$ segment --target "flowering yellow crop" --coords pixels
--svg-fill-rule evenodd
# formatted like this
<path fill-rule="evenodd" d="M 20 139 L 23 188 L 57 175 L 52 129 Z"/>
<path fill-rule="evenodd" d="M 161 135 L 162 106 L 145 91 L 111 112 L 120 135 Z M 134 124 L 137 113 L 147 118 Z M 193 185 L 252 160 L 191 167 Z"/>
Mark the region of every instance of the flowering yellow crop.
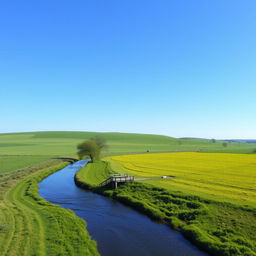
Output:
<path fill-rule="evenodd" d="M 169 189 L 202 196 L 206 198 L 216 199 L 219 201 L 230 201 L 242 204 L 255 205 L 256 201 L 256 155 L 250 154 L 236 154 L 208 153 L 183 152 L 181 153 L 170 153 L 131 155 L 115 156 L 110 159 L 111 164 L 114 169 L 121 172 L 126 172 L 141 177 L 176 176 L 172 179 L 147 180 L 143 182 L 149 183 Z"/>

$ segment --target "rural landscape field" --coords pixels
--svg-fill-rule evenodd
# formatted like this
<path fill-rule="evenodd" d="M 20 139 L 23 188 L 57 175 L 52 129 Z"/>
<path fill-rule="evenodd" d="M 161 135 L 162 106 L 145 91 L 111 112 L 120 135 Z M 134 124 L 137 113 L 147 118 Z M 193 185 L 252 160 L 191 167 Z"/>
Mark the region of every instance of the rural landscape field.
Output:
<path fill-rule="evenodd" d="M 22 1 L 1 1 L 0 10 L 0 117 L 0 256 L 256 256 L 256 100 L 256 61 L 256 1 L 222 0 L 208 1 L 146 0 L 131 0 L 127 1 L 111 0 L 41 1 L 26 0 Z"/>
<path fill-rule="evenodd" d="M 255 187 L 256 183 L 256 154 L 231 154 L 209 153 L 165 153 L 161 154 L 116 156 L 109 159 L 113 170 L 117 170 L 135 175 L 143 183 L 147 183 L 160 188 L 163 188 L 176 198 L 186 196 L 196 202 L 200 201 L 205 207 L 206 213 L 200 214 L 193 218 L 190 224 L 186 224 L 197 227 L 205 237 L 209 244 L 211 239 L 216 239 L 217 241 L 230 246 L 238 250 L 233 255 L 254 255 L 256 238 L 255 205 L 256 192 Z M 172 204 L 172 200 L 166 197 L 163 204 L 167 208 Z M 242 251 L 242 245 L 252 250 L 251 252 Z M 164 176 L 171 177 L 164 179 L 153 179 Z M 173 209 L 172 215 L 180 217 Z M 192 198 L 197 195 L 200 199 Z M 144 180 L 139 178 L 149 178 Z M 219 252 L 219 256 L 223 252 Z"/>
<path fill-rule="evenodd" d="M 104 195 L 111 195 L 118 200 L 125 201 L 125 195 L 129 197 L 128 204 L 139 199 L 151 207 L 145 213 L 169 224 L 182 232 L 194 226 L 208 238 L 214 239 L 209 247 L 196 237 L 194 243 L 217 255 L 221 252 L 225 255 L 254 255 L 256 230 L 254 230 L 255 217 L 255 170 L 256 160 L 254 152 L 255 144 L 239 143 L 229 143 L 225 148 L 222 141 L 217 141 L 197 139 L 177 139 L 166 136 L 136 134 L 73 132 L 37 132 L 31 133 L 1 134 L 1 154 L 0 158 L 1 174 L 1 255 L 55 255 L 56 251 L 62 251 L 62 255 L 97 255 L 97 249 L 86 232 L 85 224 L 68 211 L 53 205 L 38 196 L 38 183 L 45 177 L 69 164 L 65 159 L 76 159 L 76 145 L 80 142 L 98 134 L 107 140 L 108 147 L 102 153 L 102 160 L 90 164 L 80 171 L 78 177 L 93 190 L 112 173 L 127 173 L 135 176 L 135 183 L 121 186 L 118 190 L 106 190 Z M 72 219 L 72 231 L 67 238 L 65 231 L 71 228 L 68 222 Z M 187 219 L 185 212 L 193 217 Z M 166 179 L 160 178 L 164 176 L 171 177 Z M 232 254 L 233 249 L 237 254 Z M 76 237 L 78 230 L 80 235 Z M 58 223 L 54 221 L 57 217 Z M 189 205 L 194 205 L 191 209 Z"/>
<path fill-rule="evenodd" d="M 154 177 L 169 176 L 174 178 L 168 179 L 163 179 L 144 181 L 161 187 L 170 189 L 173 191 L 183 191 L 192 194 L 200 195 L 205 198 L 214 199 L 221 201 L 231 202 L 243 205 L 249 205 L 254 207 L 256 202 L 256 178 L 255 174 L 256 158 L 256 154 L 236 154 L 204 153 L 173 153 L 118 156 L 110 158 L 113 168 L 125 173 L 130 173 L 139 177 Z"/>

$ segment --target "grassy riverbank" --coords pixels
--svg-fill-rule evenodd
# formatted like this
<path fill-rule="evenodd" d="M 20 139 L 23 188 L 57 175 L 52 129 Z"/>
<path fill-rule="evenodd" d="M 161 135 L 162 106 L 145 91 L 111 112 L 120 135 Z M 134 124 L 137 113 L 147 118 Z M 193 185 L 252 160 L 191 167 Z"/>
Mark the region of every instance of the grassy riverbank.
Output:
<path fill-rule="evenodd" d="M 226 202 L 221 202 L 208 199 L 208 200 L 196 195 L 192 195 L 181 191 L 173 191 L 160 187 L 155 184 L 153 185 L 137 182 L 120 186 L 116 190 L 108 189 L 104 190 L 97 188 L 97 184 L 104 180 L 113 171 L 107 162 L 97 162 L 99 163 L 89 165 L 78 172 L 76 178 L 79 184 L 85 184 L 97 192 L 99 192 L 125 203 L 135 208 L 153 218 L 157 220 L 163 221 L 180 231 L 191 241 L 212 255 L 221 256 L 252 256 L 256 255 L 256 227 L 255 223 L 256 209 Z"/>
<path fill-rule="evenodd" d="M 54 256 L 59 255 L 63 256 L 94 255 L 98 255 L 95 242 L 91 240 L 90 236 L 86 230 L 86 225 L 84 221 L 76 216 L 72 211 L 59 207 L 50 203 L 38 196 L 38 183 L 44 178 L 68 164 L 58 161 L 51 161 L 36 166 L 10 172 L 0 175 L 0 183 L 1 187 L 0 194 L 0 250 L 2 256 L 26 256 L 30 255 L 39 256 Z"/>
<path fill-rule="evenodd" d="M 76 182 L 81 182 L 81 187 L 83 184 L 89 188 L 95 188 L 111 174 L 115 172 L 111 169 L 111 168 L 109 163 L 105 161 L 98 161 L 94 163 L 88 163 L 85 167 L 81 169 L 76 173 L 75 178 Z"/>

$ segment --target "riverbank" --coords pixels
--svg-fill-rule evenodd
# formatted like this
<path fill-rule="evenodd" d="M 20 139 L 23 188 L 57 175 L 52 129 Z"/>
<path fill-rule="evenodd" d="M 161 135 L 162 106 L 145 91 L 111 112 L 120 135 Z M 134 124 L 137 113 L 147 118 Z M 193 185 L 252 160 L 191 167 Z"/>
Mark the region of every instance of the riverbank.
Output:
<path fill-rule="evenodd" d="M 131 184 L 125 184 L 120 186 L 115 190 L 107 188 L 100 188 L 96 186 L 105 179 L 113 171 L 108 162 L 98 162 L 94 164 L 90 163 L 84 168 L 77 172 L 75 179 L 77 185 L 84 188 L 88 188 L 96 192 L 112 198 L 131 206 L 144 213 L 156 220 L 164 222 L 170 225 L 175 229 L 180 231 L 187 238 L 199 247 L 212 255 L 221 256 L 229 256 L 233 255 L 240 256 L 255 256 L 255 227 L 251 226 L 255 218 L 255 211 L 227 203 L 223 203 L 210 200 L 205 200 L 200 197 L 188 195 L 180 192 L 172 192 L 160 187 L 150 185 L 136 182 Z"/>
<path fill-rule="evenodd" d="M 54 256 L 58 255 L 67 256 L 90 255 L 99 255 L 96 248 L 96 243 L 90 237 L 86 229 L 86 224 L 83 220 L 79 218 L 71 211 L 49 203 L 38 195 L 38 183 L 51 174 L 67 166 L 69 163 L 57 160 L 51 161 L 35 166 L 7 173 L 0 176 L 0 209 L 0 250 L 2 256 L 12 255 L 17 256 L 37 255 L 38 256 Z"/>
<path fill-rule="evenodd" d="M 97 248 L 101 256 L 153 256 L 157 255 L 166 256 L 182 256 L 186 255 L 193 256 L 208 256 L 191 244 L 179 233 L 173 231 L 166 225 L 160 224 L 151 220 L 150 218 L 127 206 L 109 198 L 90 191 L 81 189 L 75 185 L 73 179 L 75 174 L 80 168 L 86 164 L 87 160 L 81 160 L 51 175 L 39 183 L 39 195 L 48 201 L 61 207 L 72 210 L 77 216 L 87 221 L 87 229 L 92 238 L 97 242 Z"/>

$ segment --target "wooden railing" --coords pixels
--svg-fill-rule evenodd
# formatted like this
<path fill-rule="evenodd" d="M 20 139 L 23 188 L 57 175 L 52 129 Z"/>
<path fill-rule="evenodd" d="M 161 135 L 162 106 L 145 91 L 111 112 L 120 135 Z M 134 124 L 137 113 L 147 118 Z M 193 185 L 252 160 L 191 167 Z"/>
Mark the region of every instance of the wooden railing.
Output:
<path fill-rule="evenodd" d="M 111 175 L 110 176 L 110 177 L 101 183 L 100 182 L 100 186 L 105 186 L 111 183 L 114 183 L 116 188 L 118 183 L 133 182 L 134 180 L 134 176 L 126 174 L 113 174 Z"/>

